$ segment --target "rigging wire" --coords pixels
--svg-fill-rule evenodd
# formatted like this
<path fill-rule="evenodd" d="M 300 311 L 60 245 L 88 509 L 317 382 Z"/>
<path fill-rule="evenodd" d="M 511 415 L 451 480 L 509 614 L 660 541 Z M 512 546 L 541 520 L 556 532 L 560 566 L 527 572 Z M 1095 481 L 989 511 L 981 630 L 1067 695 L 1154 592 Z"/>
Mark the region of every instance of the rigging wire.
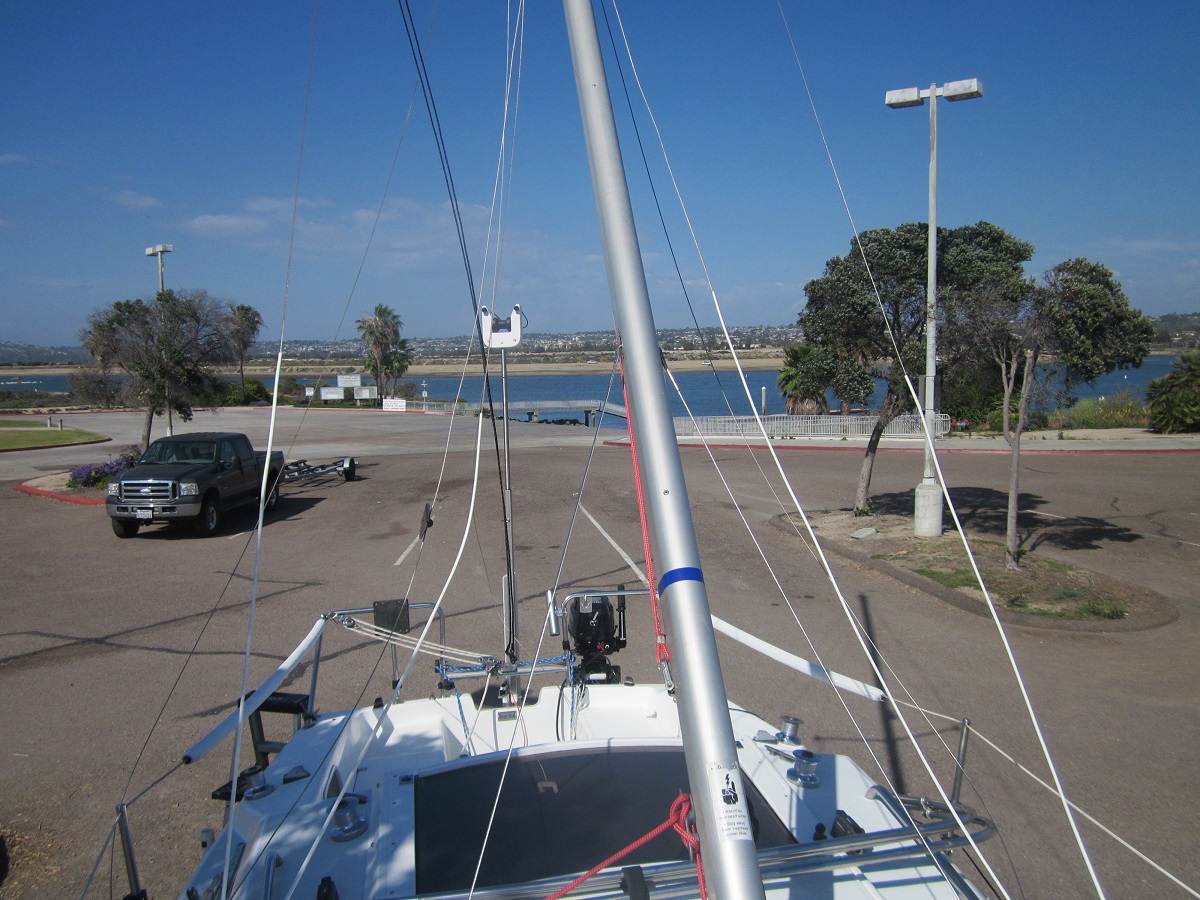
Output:
<path fill-rule="evenodd" d="M 453 174 L 428 71 L 408 0 L 397 0 L 400 10 L 435 142 L 451 209 L 474 316 L 473 333 L 478 336 L 483 353 L 483 384 L 491 417 L 497 467 L 501 485 L 504 481 L 503 464 L 500 451 L 500 441 L 489 369 L 490 354 L 484 346 L 480 313 L 479 297 L 471 264 L 464 222 L 454 182 Z M 519 6 L 518 19 L 523 37 L 524 7 L 523 1 Z M 505 560 L 512 559 L 506 530 L 505 537 Z M 496 190 L 494 188 L 492 208 L 493 222 L 497 203 Z M 500 162 L 497 166 L 502 168 L 504 156 L 504 141 L 502 137 Z M 515 585 L 515 574 L 508 565 L 510 584 Z M 507 66 L 511 69 L 515 51 L 507 57 Z M 506 93 L 505 118 L 507 123 L 509 94 Z M 506 76 L 506 85 L 511 84 L 511 70 Z M 504 508 L 504 494 L 501 488 L 500 500 Z M 497 175 L 497 186 L 502 180 Z M 517 43 L 523 47 L 523 38 Z M 490 241 L 491 229 L 490 223 L 488 235 Z"/>
<path fill-rule="evenodd" d="M 319 0 L 315 0 L 311 26 L 308 68 L 306 77 L 305 98 L 300 130 L 288 249 L 281 308 L 280 339 L 276 358 L 275 383 L 272 400 L 265 460 L 270 460 L 274 444 L 279 388 L 286 332 L 287 312 L 293 262 L 308 118 L 312 97 L 312 85 L 315 66 Z M 238 715 L 230 766 L 230 796 L 227 818 L 231 822 L 238 802 L 236 789 L 245 715 L 245 707 L 257 606 L 265 506 L 267 498 L 266 487 L 270 467 L 265 465 L 260 495 L 258 523 L 255 535 L 255 555 L 239 696 L 237 707 Z M 234 828 L 227 828 L 221 883 L 228 885 L 232 862 Z"/>
<path fill-rule="evenodd" d="M 646 107 L 656 134 L 684 218 L 687 223 L 694 247 L 708 283 L 715 311 L 727 344 L 730 350 L 744 390 L 763 438 L 788 491 L 790 498 L 801 512 L 806 527 L 814 544 L 817 548 L 825 571 L 865 655 L 881 685 L 890 694 L 886 679 L 877 662 L 867 648 L 860 630 L 855 626 L 855 619 L 807 519 L 803 514 L 803 508 L 789 481 L 757 411 L 737 353 L 734 347 L 706 264 L 666 153 L 665 146 L 654 116 L 647 101 Z M 893 709 L 902 725 L 915 752 L 959 827 L 966 833 L 967 829 L 954 807 L 902 711 L 893 704 Z M 646 97 L 637 74 L 636 66 L 629 53 L 632 74 L 645 101 Z M 625 35 L 614 0 L 614 9 L 624 39 Z M 931 859 L 942 869 L 942 864 L 937 855 L 931 853 Z M 979 852 L 977 844 L 971 834 L 966 834 L 970 843 Z M 980 852 L 981 859 L 991 872 L 990 866 Z M 627 39 L 625 43 L 627 53 L 630 49 Z"/>
<path fill-rule="evenodd" d="M 281 325 L 281 334 L 279 350 L 277 358 L 275 383 L 276 387 L 273 397 L 271 424 L 268 434 L 268 455 L 271 451 L 274 438 L 275 415 L 278 398 L 278 387 L 282 361 L 283 345 L 286 322 L 286 314 L 288 290 L 290 283 L 292 252 L 294 246 L 300 193 L 300 177 L 302 168 L 304 127 L 302 127 L 301 138 L 300 164 L 298 166 L 296 189 L 294 193 L 293 210 L 291 226 L 291 241 L 289 247 L 287 275 L 285 282 L 283 313 L 283 325 Z M 375 221 L 367 241 L 367 245 L 344 309 L 342 319 L 338 326 L 339 334 L 347 310 L 351 301 L 377 228 L 387 196 L 390 191 L 390 186 L 394 171 L 411 116 L 412 106 L 412 101 L 415 97 L 415 88 L 405 118 L 396 152 L 393 157 L 392 166 L 389 172 L 383 195 L 376 213 Z M 316 9 L 314 9 L 312 47 L 310 51 L 310 64 L 304 116 L 303 121 L 306 125 L 311 92 L 311 85 L 316 36 Z M 256 532 L 257 540 L 255 562 L 255 585 L 253 589 L 254 595 L 257 596 L 257 582 L 258 560 L 261 556 L 261 539 L 263 520 L 263 509 L 260 503 L 260 517 Z M 358 702 L 360 702 L 371 680 L 381 665 L 385 651 L 381 650 L 380 656 L 376 660 L 375 664 L 360 690 Z M 237 760 L 241 752 L 236 748 L 241 736 L 241 729 L 239 725 L 235 742 L 231 779 L 231 784 L 235 782 L 236 776 Z M 443 459 L 443 465 L 434 494 L 434 503 L 439 494 L 445 469 L 445 453 Z M 409 583 L 410 592 L 418 570 L 421 554 L 420 550 L 416 558 L 413 571 Z M 450 433 L 453 428 L 453 418 L 452 416 L 447 435 L 447 454 L 450 438 Z M 236 804 L 236 791 L 231 789 L 232 805 Z M 243 680 L 243 698 L 245 694 L 245 680 Z M 248 648 L 251 638 L 248 633 L 247 642 Z M 239 702 L 239 716 L 243 705 Z M 272 838 L 278 830 L 278 825 L 272 834 Z M 348 724 L 349 718 L 343 724 L 343 728 Z M 228 871 L 222 876 L 228 879 Z M 264 847 L 269 846 L 269 839 Z M 303 424 L 304 416 L 299 424 Z M 425 549 L 422 542 L 421 550 Z M 304 417 L 309 411 L 305 410 Z M 265 483 L 263 494 L 265 497 Z M 296 802 L 301 801 L 299 796 Z M 468 351 L 468 363 L 470 357 Z"/>
<path fill-rule="evenodd" d="M 443 170 L 443 176 L 449 193 L 474 314 L 474 332 L 480 339 L 481 349 L 483 345 L 476 286 L 471 270 L 464 229 L 444 141 L 419 41 L 412 23 L 412 16 L 406 0 L 400 0 L 401 13 L 418 73 L 418 77 L 435 137 Z M 418 647 L 426 642 L 428 631 L 442 605 L 462 558 L 472 527 L 478 489 L 483 416 L 479 415 L 476 430 L 474 473 L 466 523 L 456 556 L 440 593 L 417 641 Z M 360 752 L 360 761 L 373 740 L 378 737 L 388 711 L 396 701 L 418 655 L 414 649 L 396 683 L 392 694 L 382 710 L 371 740 L 365 741 Z M 336 808 L 336 801 L 320 829 L 289 889 L 287 896 L 292 896 L 315 853 L 321 836 L 328 827 Z M 488 354 L 483 347 L 484 378 L 483 391 L 494 411 L 490 379 L 488 375 Z M 498 470 L 503 478 L 495 414 L 491 418 Z M 348 779 L 342 786 L 338 800 L 347 792 L 350 783 Z M 522 24 L 524 7 L 522 2 L 520 20 Z M 444 456 L 442 470 L 444 474 L 446 460 Z M 451 438 L 447 435 L 447 449 Z M 462 382 L 460 377 L 460 396 Z"/>
<path fill-rule="evenodd" d="M 965 535 L 933 445 L 933 438 L 925 417 L 921 417 L 926 447 L 933 461 L 939 486 L 948 506 L 991 615 L 1049 771 L 1062 799 L 1063 808 L 1081 856 L 1098 897 L 1105 898 L 1105 893 L 1073 814 L 1049 747 L 1007 635 Z M 849 208 L 849 204 L 817 113 L 815 104 L 781 0 L 776 1 L 824 148 L 854 233 L 854 239 L 861 255 L 882 313 L 882 302 L 855 224 Z M 906 369 L 887 315 L 883 313 L 883 320 L 914 405 L 920 407 L 916 390 Z"/>

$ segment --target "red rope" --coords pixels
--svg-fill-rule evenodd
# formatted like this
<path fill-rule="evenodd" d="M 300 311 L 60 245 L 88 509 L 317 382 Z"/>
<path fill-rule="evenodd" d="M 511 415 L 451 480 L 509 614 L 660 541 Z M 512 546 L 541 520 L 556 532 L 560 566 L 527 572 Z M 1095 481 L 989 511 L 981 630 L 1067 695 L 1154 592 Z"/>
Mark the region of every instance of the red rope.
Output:
<path fill-rule="evenodd" d="M 669 654 L 661 624 L 657 590 L 654 575 L 652 556 L 638 456 L 631 418 L 627 416 L 627 425 L 630 441 L 636 492 L 647 569 L 656 640 L 656 660 L 660 665 L 669 661 Z M 627 387 L 623 385 L 624 398 L 627 412 L 629 408 Z M 621 365 L 623 375 L 623 361 Z"/>
<path fill-rule="evenodd" d="M 602 870 L 672 828 L 680 835 L 682 841 L 695 856 L 700 889 L 701 900 L 707 900 L 706 887 L 701 862 L 698 838 L 688 824 L 687 818 L 691 808 L 690 797 L 686 794 L 680 794 L 673 803 L 668 819 L 637 840 L 583 874 L 555 893 L 549 896 L 544 900 L 558 900 Z"/>

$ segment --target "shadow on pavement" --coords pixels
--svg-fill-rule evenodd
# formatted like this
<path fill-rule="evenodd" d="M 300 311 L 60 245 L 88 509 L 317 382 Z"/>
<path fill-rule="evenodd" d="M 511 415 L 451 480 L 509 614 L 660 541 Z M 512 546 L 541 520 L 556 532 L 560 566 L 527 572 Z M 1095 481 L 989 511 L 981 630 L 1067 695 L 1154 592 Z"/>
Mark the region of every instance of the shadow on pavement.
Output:
<path fill-rule="evenodd" d="M 1037 511 L 1047 502 L 1042 496 L 1022 491 L 1019 495 L 1018 545 L 1032 552 L 1044 545 L 1064 550 L 1081 550 L 1100 549 L 1105 543 L 1131 543 L 1144 537 L 1126 527 L 1096 517 L 1051 518 Z M 1000 540 L 1005 537 L 1008 496 L 1006 492 L 983 487 L 959 487 L 951 489 L 950 494 L 965 529 Z M 914 491 L 903 491 L 876 495 L 872 500 L 873 509 L 880 514 L 912 516 L 914 507 Z M 952 525 L 947 516 L 947 528 Z"/>

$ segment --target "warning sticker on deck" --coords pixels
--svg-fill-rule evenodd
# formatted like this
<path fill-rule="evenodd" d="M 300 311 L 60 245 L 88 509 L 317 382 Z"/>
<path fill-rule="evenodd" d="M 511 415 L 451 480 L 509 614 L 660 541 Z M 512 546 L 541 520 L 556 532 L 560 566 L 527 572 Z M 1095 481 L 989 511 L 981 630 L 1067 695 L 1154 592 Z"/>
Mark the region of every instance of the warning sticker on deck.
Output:
<path fill-rule="evenodd" d="M 739 768 L 735 765 L 725 766 L 710 764 L 708 772 L 708 786 L 717 818 L 717 829 L 720 840 L 727 841 L 753 840 L 752 829 Z"/>

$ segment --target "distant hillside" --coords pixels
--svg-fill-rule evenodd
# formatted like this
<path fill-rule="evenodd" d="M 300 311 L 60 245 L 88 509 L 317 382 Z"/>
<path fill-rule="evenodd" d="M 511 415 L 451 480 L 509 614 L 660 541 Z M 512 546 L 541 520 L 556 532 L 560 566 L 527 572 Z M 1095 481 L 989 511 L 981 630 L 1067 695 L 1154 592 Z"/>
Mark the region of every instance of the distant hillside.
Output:
<path fill-rule="evenodd" d="M 0 341 L 0 365 L 70 365 L 88 361 L 90 357 L 79 347 L 42 347 L 26 344 Z"/>
<path fill-rule="evenodd" d="M 1153 319 L 1157 333 L 1156 343 L 1160 346 L 1166 346 L 1182 349 L 1188 349 L 1200 346 L 1200 312 L 1188 314 L 1168 314 Z"/>
<path fill-rule="evenodd" d="M 614 335 L 610 332 L 559 333 L 525 332 L 518 355 L 604 352 L 612 349 Z M 89 362 L 91 358 L 79 347 L 45 347 L 0 341 L 0 365 L 69 365 Z M 1200 312 L 1167 314 L 1151 318 L 1157 330 L 1156 349 L 1182 350 L 1200 346 Z M 289 340 L 284 342 L 284 356 L 289 359 L 326 360 L 344 359 L 361 360 L 367 349 L 357 337 L 337 341 Z M 801 341 L 803 335 L 796 326 L 738 326 L 729 328 L 738 349 L 780 347 Z M 466 335 L 446 338 L 408 338 L 410 348 L 418 358 L 444 358 L 464 355 L 471 341 Z M 659 329 L 658 336 L 665 350 L 700 350 L 700 342 L 693 329 Z M 249 356 L 253 359 L 274 359 L 278 343 L 260 341 L 251 346 Z M 704 328 L 704 341 L 714 348 L 723 342 L 717 328 Z"/>

